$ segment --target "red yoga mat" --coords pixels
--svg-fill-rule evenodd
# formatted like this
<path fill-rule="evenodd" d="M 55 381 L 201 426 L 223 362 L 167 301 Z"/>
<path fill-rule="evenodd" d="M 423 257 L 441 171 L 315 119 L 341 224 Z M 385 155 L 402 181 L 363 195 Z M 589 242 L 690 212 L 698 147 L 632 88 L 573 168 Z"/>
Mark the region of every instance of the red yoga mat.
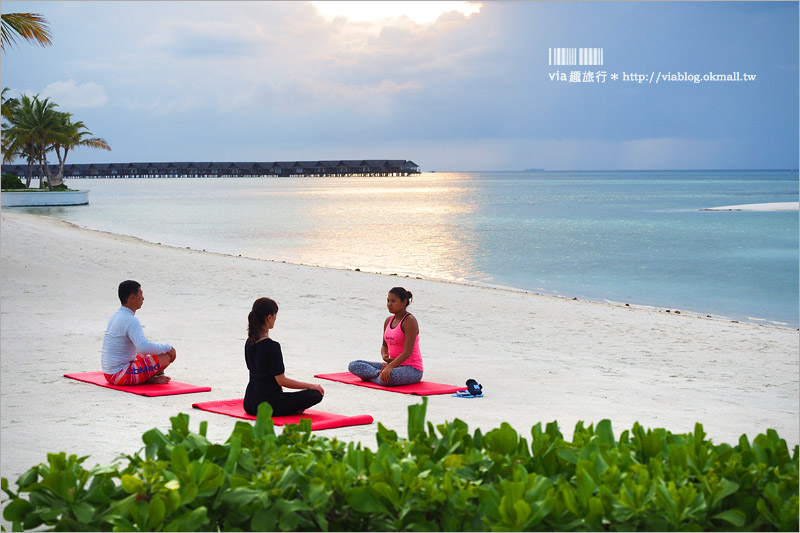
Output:
<path fill-rule="evenodd" d="M 374 418 L 369 415 L 360 415 L 350 416 L 324 412 L 310 409 L 306 409 L 303 413 L 294 415 L 276 417 L 272 417 L 274 425 L 298 424 L 301 418 L 309 418 L 312 422 L 311 430 L 320 430 L 359 425 L 371 424 Z M 235 399 L 194 403 L 191 407 L 211 412 L 248 420 L 256 420 L 255 416 L 246 413 L 243 407 L 243 399 Z"/>
<path fill-rule="evenodd" d="M 120 386 L 111 384 L 107 382 L 102 371 L 74 373 L 64 374 L 65 377 L 88 383 L 94 384 L 102 387 L 145 396 L 150 397 L 212 391 L 210 387 L 197 386 L 172 380 L 165 384 L 145 384 L 133 386 Z"/>
<path fill-rule="evenodd" d="M 371 382 L 365 381 L 349 372 L 338 372 L 340 373 L 317 374 L 314 377 L 380 390 L 421 396 L 445 394 L 452 394 L 459 390 L 463 390 L 464 386 L 455 386 L 444 384 L 422 381 L 414 384 L 397 386 L 392 387 L 379 385 Z"/>

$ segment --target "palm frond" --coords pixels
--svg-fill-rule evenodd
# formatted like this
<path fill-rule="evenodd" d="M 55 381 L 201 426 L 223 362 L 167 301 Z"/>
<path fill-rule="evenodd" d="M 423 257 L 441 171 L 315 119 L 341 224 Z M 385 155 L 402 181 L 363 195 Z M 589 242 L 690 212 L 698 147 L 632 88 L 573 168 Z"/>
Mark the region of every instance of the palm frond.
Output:
<path fill-rule="evenodd" d="M 2 21 L 0 47 L 4 52 L 6 44 L 12 47 L 16 45 L 18 38 L 22 39 L 45 46 L 52 44 L 49 23 L 42 15 L 34 13 L 8 13 L 1 16 Z"/>

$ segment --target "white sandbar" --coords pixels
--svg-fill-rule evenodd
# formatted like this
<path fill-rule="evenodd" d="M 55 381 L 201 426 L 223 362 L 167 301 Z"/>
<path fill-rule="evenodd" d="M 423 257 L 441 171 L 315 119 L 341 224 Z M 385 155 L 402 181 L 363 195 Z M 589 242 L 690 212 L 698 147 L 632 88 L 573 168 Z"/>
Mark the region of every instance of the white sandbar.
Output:
<path fill-rule="evenodd" d="M 701 209 L 701 211 L 740 211 L 763 212 L 790 211 L 796 211 L 800 210 L 800 202 L 778 202 L 774 203 L 767 203 L 747 204 L 717 207 Z"/>
<path fill-rule="evenodd" d="M 799 438 L 798 333 L 792 330 L 512 291 L 248 259 L 156 245 L 133 238 L 78 228 L 58 220 L 4 211 L 0 220 L 0 272 L 2 279 L 0 386 L 0 473 L 12 481 L 52 451 L 91 456 L 86 466 L 109 463 L 121 453 L 134 453 L 142 447 L 141 434 L 154 426 L 167 431 L 171 415 L 190 412 L 192 429 L 207 419 L 211 441 L 222 442 L 229 436 L 236 419 L 191 409 L 192 402 L 242 397 L 248 377 L 243 355 L 247 314 L 255 297 L 272 296 L 281 306 L 273 337 L 282 344 L 288 377 L 311 381 L 314 373 L 344 371 L 352 358 L 378 358 L 387 291 L 402 284 L 416 295 L 411 309 L 419 320 L 426 380 L 461 385 L 470 377 L 484 384 L 485 398 L 467 400 L 442 395 L 429 398 L 428 419 L 436 423 L 459 418 L 486 432 L 506 421 L 528 438 L 533 424 L 557 420 L 568 439 L 577 420 L 593 423 L 610 417 L 617 435 L 637 421 L 650 428 L 664 427 L 674 432 L 690 432 L 698 420 L 714 441 L 734 443 L 743 432 L 751 438 L 772 427 L 793 446 Z M 153 398 L 112 391 L 61 377 L 65 373 L 98 370 L 103 333 L 108 318 L 118 307 L 117 284 L 128 277 L 142 282 L 146 302 L 138 314 L 149 340 L 174 343 L 179 358 L 168 373 L 178 381 L 211 386 L 213 392 Z M 327 394 L 318 409 L 344 414 L 368 414 L 404 436 L 408 405 L 421 401 L 416 397 L 321 381 Z M 325 436 L 358 441 L 374 449 L 377 424 L 319 432 Z"/>

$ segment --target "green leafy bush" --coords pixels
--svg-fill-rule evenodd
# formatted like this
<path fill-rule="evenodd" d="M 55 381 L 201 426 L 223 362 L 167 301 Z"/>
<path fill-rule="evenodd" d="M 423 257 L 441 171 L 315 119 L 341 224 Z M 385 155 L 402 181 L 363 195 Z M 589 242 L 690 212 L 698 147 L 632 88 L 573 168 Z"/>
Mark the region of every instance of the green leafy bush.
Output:
<path fill-rule="evenodd" d="M 11 174 L 2 174 L 0 188 L 5 189 L 25 189 L 26 187 L 24 183 L 16 176 Z"/>
<path fill-rule="evenodd" d="M 798 447 L 790 454 L 787 444 L 772 429 L 750 441 L 743 435 L 736 446 L 711 443 L 698 423 L 693 433 L 675 435 L 663 429 L 646 430 L 638 424 L 616 438 L 608 419 L 587 427 L 578 422 L 571 442 L 565 441 L 556 423 L 532 427 L 530 443 L 506 423 L 484 435 L 478 430 L 471 434 L 460 419 L 435 426 L 425 422 L 426 401 L 409 407 L 408 440 L 378 423 L 377 450 L 312 435 L 308 420 L 275 434 L 268 404 L 262 404 L 255 424 L 239 421 L 224 445 L 207 441 L 205 421 L 197 433 L 190 432 L 188 414 L 174 416 L 167 435 L 154 428 L 143 435 L 144 449 L 134 456 L 120 456 L 127 464 L 83 469 L 84 457 L 49 454 L 48 463 L 33 467 L 17 480 L 18 493 L 11 491 L 5 477 L 1 485 L 8 497 L 4 517 L 17 531 L 46 525 L 58 530 L 172 531 L 219 530 L 451 530 L 515 531 L 520 530 L 798 530 Z"/>

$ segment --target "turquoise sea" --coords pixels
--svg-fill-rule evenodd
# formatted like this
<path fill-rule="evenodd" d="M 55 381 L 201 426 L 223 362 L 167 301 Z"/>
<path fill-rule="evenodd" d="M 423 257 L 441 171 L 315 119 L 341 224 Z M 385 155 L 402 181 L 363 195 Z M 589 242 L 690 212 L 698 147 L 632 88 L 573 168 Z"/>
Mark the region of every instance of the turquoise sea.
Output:
<path fill-rule="evenodd" d="M 439 172 L 401 178 L 205 178 L 68 180 L 70 187 L 90 190 L 90 206 L 17 209 L 49 215 L 90 228 L 131 235 L 159 243 L 272 260 L 510 287 L 564 297 L 652 306 L 708 314 L 716 317 L 797 328 L 798 324 L 798 212 L 707 212 L 700 209 L 731 205 L 798 201 L 798 171 L 751 171 Z"/>

